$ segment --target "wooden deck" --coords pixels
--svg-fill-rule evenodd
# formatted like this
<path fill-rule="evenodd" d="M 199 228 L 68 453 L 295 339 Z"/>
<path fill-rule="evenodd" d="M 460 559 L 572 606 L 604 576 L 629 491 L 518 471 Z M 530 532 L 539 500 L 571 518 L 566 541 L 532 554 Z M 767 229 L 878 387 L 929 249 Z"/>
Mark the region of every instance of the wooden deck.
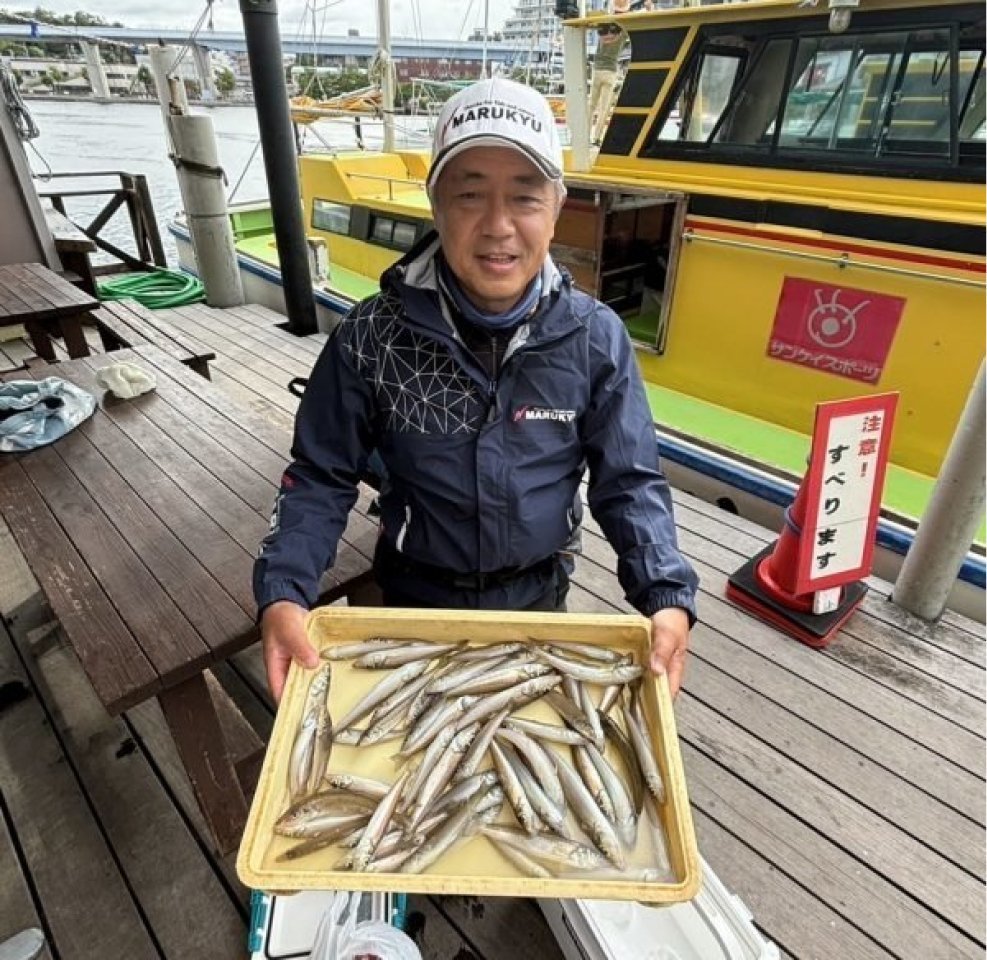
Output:
<path fill-rule="evenodd" d="M 677 717 L 700 848 L 721 879 L 746 902 L 763 932 L 789 957 L 921 960 L 983 957 L 985 920 L 984 643 L 982 627 L 949 613 L 935 628 L 916 621 L 886 601 L 887 586 L 876 581 L 863 607 L 827 651 L 810 651 L 724 601 L 725 578 L 774 534 L 685 494 L 675 495 L 680 540 L 702 578 L 700 617 Z M 245 956 L 247 893 L 236 880 L 232 857 L 216 860 L 157 707 L 151 702 L 112 720 L 99 706 L 78 664 L 49 624 L 6 530 L 0 530 L 0 606 L 8 625 L 0 627 L 0 858 L 0 875 L 0 938 L 35 924 L 48 933 L 52 958 L 233 958 Z M 297 401 L 284 388 L 290 377 L 307 375 L 325 337 L 292 339 L 274 325 L 284 319 L 257 306 L 221 311 L 199 306 L 165 312 L 170 322 L 217 354 L 210 366 L 214 382 L 281 422 L 289 423 Z M 424 916 L 423 952 L 431 960 L 557 960 L 561 955 L 536 906 L 525 901 L 414 897 L 411 908 Z M 574 612 L 626 611 L 611 550 L 590 520 L 569 604 Z M 273 718 L 258 650 L 250 648 L 216 674 L 261 735 L 268 736 Z"/>

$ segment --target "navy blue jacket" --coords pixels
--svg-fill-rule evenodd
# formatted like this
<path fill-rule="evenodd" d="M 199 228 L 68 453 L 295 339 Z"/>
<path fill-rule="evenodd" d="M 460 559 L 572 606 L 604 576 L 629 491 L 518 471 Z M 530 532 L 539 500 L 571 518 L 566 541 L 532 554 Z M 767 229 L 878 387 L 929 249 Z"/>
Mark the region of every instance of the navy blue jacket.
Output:
<path fill-rule="evenodd" d="M 693 621 L 697 577 L 678 549 L 668 485 L 660 469 L 652 418 L 630 341 L 621 320 L 600 302 L 572 288 L 569 279 L 546 260 L 541 306 L 518 330 L 494 382 L 463 345 L 437 285 L 435 256 L 439 243 L 433 235 L 383 275 L 381 293 L 358 304 L 334 331 L 317 361 L 297 415 L 291 465 L 286 469 L 271 525 L 254 568 L 254 588 L 259 609 L 282 598 L 310 607 L 317 601 L 319 576 L 331 565 L 370 452 L 378 448 L 390 475 L 380 494 L 382 535 L 409 558 L 466 574 L 526 567 L 577 544 L 581 518 L 580 481 L 589 468 L 588 503 L 618 557 L 617 575 L 630 603 L 645 616 L 670 605 L 685 608 Z"/>

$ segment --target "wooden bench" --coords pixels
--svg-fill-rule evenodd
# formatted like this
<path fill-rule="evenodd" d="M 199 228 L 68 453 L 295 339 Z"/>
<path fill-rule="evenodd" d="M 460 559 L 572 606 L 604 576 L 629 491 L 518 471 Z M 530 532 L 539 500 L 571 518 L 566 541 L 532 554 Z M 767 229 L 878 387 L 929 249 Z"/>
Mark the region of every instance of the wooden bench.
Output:
<path fill-rule="evenodd" d="M 45 218 L 53 239 L 56 250 L 64 268 L 61 276 L 93 297 L 97 296 L 96 283 L 89 255 L 97 251 L 97 244 L 67 217 L 48 205 L 44 210 Z"/>
<path fill-rule="evenodd" d="M 0 457 L 0 513 L 105 709 L 115 715 L 152 698 L 158 701 L 199 805 L 222 853 L 239 843 L 262 753 L 261 744 L 209 670 L 259 639 L 250 579 L 257 545 L 265 534 L 280 478 L 290 456 L 291 432 L 194 373 L 154 345 L 121 351 L 120 359 L 152 369 L 158 383 L 155 391 L 130 400 L 108 399 L 96 384 L 96 372 L 114 357 L 98 356 L 59 364 L 58 375 L 101 398 L 94 416 L 51 445 L 23 454 Z M 378 527 L 358 511 L 352 513 L 334 566 L 322 582 L 322 602 L 373 603 L 372 556 Z M 32 368 L 28 375 L 42 377 L 46 371 Z"/>
<path fill-rule="evenodd" d="M 215 359 L 215 354 L 206 346 L 133 300 L 106 301 L 92 313 L 104 348 L 107 352 L 152 344 L 205 378 L 210 379 L 208 362 Z"/>
<path fill-rule="evenodd" d="M 24 326 L 38 356 L 50 364 L 57 361 L 53 338 L 60 335 L 71 358 L 89 356 L 89 350 L 82 327 L 83 319 L 99 305 L 99 301 L 80 290 L 55 272 L 38 263 L 0 264 L 0 328 Z"/>

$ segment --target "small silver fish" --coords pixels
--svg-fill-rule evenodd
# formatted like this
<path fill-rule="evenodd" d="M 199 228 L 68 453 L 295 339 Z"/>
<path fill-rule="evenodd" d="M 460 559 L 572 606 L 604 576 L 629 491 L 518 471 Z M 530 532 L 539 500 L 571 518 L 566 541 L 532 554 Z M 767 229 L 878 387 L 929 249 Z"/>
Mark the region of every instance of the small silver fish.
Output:
<path fill-rule="evenodd" d="M 596 667 L 580 662 L 569 656 L 563 655 L 557 649 L 535 648 L 535 655 L 559 671 L 580 681 L 607 686 L 617 683 L 629 683 L 641 676 L 643 672 L 643 666 L 632 664 L 612 664 Z"/>
<path fill-rule="evenodd" d="M 531 835 L 511 828 L 497 825 L 483 827 L 481 832 L 491 840 L 511 847 L 556 868 L 574 870 L 600 869 L 606 866 L 606 860 L 601 853 L 586 845 L 557 836 L 542 833 Z"/>
<path fill-rule="evenodd" d="M 325 663 L 316 673 L 309 685 L 298 730 L 293 743 L 288 766 L 288 793 L 291 803 L 317 790 L 324 776 L 331 753 L 333 740 L 333 729 L 328 703 L 332 672 L 331 663 Z"/>
<path fill-rule="evenodd" d="M 463 642 L 451 643 L 428 643 L 420 642 L 397 648 L 381 651 L 375 651 L 364 655 L 353 662 L 353 667 L 360 669 L 391 669 L 414 661 L 423 660 L 429 662 L 462 646 Z"/>

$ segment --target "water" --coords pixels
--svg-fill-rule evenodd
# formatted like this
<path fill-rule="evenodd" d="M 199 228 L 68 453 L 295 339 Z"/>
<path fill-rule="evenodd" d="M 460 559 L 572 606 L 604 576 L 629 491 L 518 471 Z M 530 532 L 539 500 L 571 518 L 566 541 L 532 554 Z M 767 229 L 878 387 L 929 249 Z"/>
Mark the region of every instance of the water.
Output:
<path fill-rule="evenodd" d="M 32 143 L 43 160 L 28 146 L 27 154 L 34 173 L 47 173 L 46 162 L 55 173 L 118 170 L 147 177 L 155 212 L 170 266 L 177 266 L 177 255 L 166 225 L 182 207 L 174 165 L 169 160 L 162 117 L 157 103 L 100 103 L 31 100 L 27 105 L 42 133 Z M 235 201 L 267 199 L 268 191 L 258 139 L 257 121 L 253 106 L 229 106 L 203 110 L 213 117 L 220 160 L 229 180 L 228 193 L 242 176 Z M 305 136 L 306 149 L 351 149 L 357 145 L 351 120 L 330 120 L 319 123 L 320 139 L 309 134 Z M 129 219 L 125 211 L 120 209 L 104 229 L 103 236 L 129 252 L 135 252 Z M 399 142 L 419 146 L 427 144 L 428 124 L 424 119 L 399 117 L 396 121 Z M 101 209 L 108 198 L 68 198 L 65 206 L 70 217 L 85 227 Z M 41 192 L 52 187 L 67 189 L 87 189 L 117 184 L 110 178 L 35 183 Z M 379 148 L 382 138 L 380 122 L 363 120 L 364 142 L 369 149 Z"/>

